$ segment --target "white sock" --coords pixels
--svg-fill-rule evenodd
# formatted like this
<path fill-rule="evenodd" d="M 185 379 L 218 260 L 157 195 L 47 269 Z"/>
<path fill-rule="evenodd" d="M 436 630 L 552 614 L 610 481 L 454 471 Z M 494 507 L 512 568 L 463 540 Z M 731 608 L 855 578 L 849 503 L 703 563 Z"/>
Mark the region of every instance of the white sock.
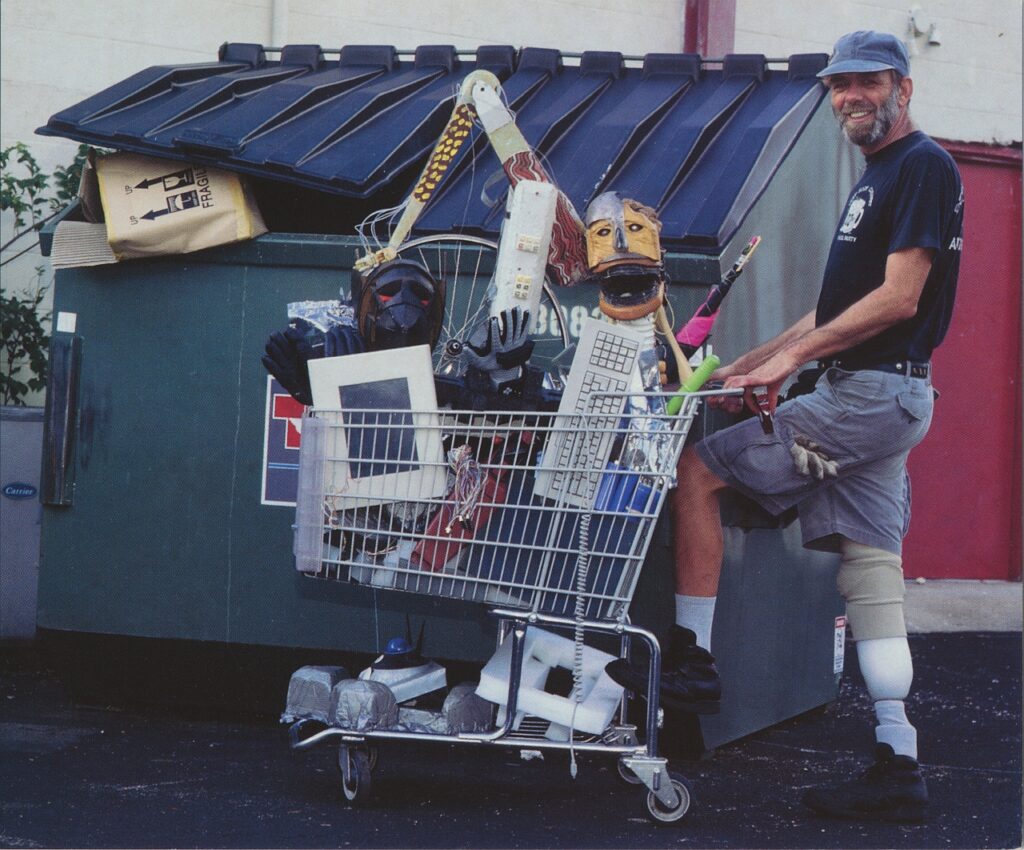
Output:
<path fill-rule="evenodd" d="M 856 644 L 860 668 L 866 686 L 873 701 L 878 724 L 876 728 L 876 742 L 889 744 L 897 755 L 904 755 L 917 759 L 917 730 L 910 724 L 905 712 L 904 699 L 909 693 L 913 677 L 913 667 L 907 637 L 884 638 L 860 640 Z"/>
<path fill-rule="evenodd" d="M 910 724 L 905 712 L 904 702 L 900 700 L 878 700 L 874 705 L 878 725 L 876 729 L 876 742 L 889 744 L 897 755 L 902 755 L 917 759 L 917 735 L 915 727 Z"/>
<path fill-rule="evenodd" d="M 675 594 L 676 615 L 675 619 L 676 625 L 687 628 L 695 632 L 697 645 L 710 651 L 711 634 L 715 607 L 717 597 L 700 597 Z"/>

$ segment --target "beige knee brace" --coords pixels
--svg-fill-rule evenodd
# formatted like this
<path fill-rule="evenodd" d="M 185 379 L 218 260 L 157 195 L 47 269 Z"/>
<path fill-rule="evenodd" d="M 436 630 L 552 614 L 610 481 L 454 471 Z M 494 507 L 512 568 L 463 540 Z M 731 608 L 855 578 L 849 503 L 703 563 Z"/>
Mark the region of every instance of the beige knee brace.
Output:
<path fill-rule="evenodd" d="M 907 636 L 902 605 L 905 592 L 901 556 L 841 537 L 840 547 L 841 563 L 837 579 L 838 589 L 847 602 L 847 614 L 854 640 L 864 640 Z"/>

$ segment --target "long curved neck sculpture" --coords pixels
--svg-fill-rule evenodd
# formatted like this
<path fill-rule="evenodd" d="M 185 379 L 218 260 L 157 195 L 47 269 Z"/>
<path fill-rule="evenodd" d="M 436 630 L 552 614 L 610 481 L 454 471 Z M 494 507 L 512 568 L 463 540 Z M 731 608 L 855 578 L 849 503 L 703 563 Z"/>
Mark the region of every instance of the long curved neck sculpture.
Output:
<path fill-rule="evenodd" d="M 451 116 L 414 187 L 386 248 L 357 260 L 357 268 L 368 268 L 392 258 L 407 238 L 420 214 L 442 181 L 461 147 L 469 137 L 474 119 L 480 121 L 512 187 L 524 179 L 555 184 L 517 126 L 514 117 L 502 99 L 500 82 L 492 72 L 477 70 L 468 75 L 463 82 Z M 559 190 L 556 202 L 555 219 L 548 259 L 549 271 L 555 283 L 566 286 L 577 284 L 588 274 L 583 223 L 569 199 Z"/>

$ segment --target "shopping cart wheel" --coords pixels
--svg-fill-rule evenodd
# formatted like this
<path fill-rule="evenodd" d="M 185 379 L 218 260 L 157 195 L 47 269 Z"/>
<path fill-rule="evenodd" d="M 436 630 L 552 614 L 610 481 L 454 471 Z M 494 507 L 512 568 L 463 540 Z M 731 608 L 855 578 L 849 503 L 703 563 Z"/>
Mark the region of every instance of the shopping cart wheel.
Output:
<path fill-rule="evenodd" d="M 459 374 L 465 342 L 480 322 L 488 317 L 488 292 L 497 253 L 497 244 L 489 239 L 459 234 L 437 234 L 408 241 L 398 249 L 399 256 L 418 261 L 427 267 L 433 275 L 444 279 L 446 284 L 446 300 L 444 320 L 439 339 L 433 353 L 434 372 L 439 375 Z M 530 364 L 539 368 L 547 368 L 551 360 L 566 349 L 570 342 L 565 316 L 549 284 L 545 280 L 538 316 L 534 316 L 531 339 L 535 342 Z"/>
<path fill-rule="evenodd" d="M 678 796 L 678 802 L 672 806 L 666 806 L 656 795 L 652 790 L 648 792 L 646 803 L 649 816 L 657 823 L 674 823 L 682 819 L 688 812 L 693 801 L 692 793 L 688 783 L 681 775 L 669 773 L 672 788 Z"/>
<path fill-rule="evenodd" d="M 342 782 L 342 790 L 346 799 L 354 805 L 361 805 L 366 802 L 372 792 L 372 773 L 370 757 L 366 749 L 344 745 L 339 745 L 338 758 L 338 764 Z"/>

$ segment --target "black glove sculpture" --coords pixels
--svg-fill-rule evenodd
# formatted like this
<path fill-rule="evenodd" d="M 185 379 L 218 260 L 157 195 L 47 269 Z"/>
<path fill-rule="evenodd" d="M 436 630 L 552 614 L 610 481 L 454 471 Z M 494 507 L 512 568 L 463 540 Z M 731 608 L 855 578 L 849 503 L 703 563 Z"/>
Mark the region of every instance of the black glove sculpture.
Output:
<path fill-rule="evenodd" d="M 346 325 L 334 325 L 323 335 L 324 345 L 323 356 L 328 357 L 342 356 L 364 352 L 366 350 L 364 342 L 359 332 L 355 327 Z"/>
<path fill-rule="evenodd" d="M 674 384 L 679 382 L 679 374 L 678 365 L 671 349 L 662 335 L 657 335 L 656 340 L 656 350 L 659 362 L 659 368 L 663 377 L 662 384 Z"/>
<path fill-rule="evenodd" d="M 308 406 L 313 404 L 307 365 L 309 360 L 325 356 L 340 356 L 365 351 L 363 342 L 356 328 L 348 326 L 335 326 L 325 333 L 303 319 L 296 319 L 282 332 L 275 332 L 269 338 L 265 347 L 266 354 L 261 358 L 263 365 L 291 396 L 304 405 Z"/>
<path fill-rule="evenodd" d="M 508 309 L 480 324 L 474 331 L 466 344 L 466 357 L 470 365 L 488 374 L 494 387 L 503 392 L 510 392 L 523 373 L 523 366 L 532 354 L 534 342 L 528 338 L 530 323 L 530 312 L 518 307 Z"/>

